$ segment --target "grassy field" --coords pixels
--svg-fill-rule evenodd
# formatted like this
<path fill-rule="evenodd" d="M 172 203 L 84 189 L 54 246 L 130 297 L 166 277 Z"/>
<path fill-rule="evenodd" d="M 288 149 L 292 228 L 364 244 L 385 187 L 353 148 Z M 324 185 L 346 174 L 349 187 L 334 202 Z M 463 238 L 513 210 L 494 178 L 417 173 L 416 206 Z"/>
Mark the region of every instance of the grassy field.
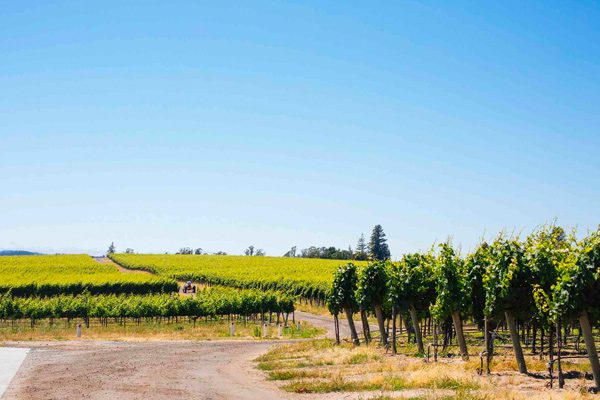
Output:
<path fill-rule="evenodd" d="M 30 296 L 34 295 L 47 296 L 62 294 L 78 294 L 86 290 L 93 294 L 98 293 L 135 293 L 168 292 L 177 290 L 176 282 L 171 279 L 143 274 L 123 274 L 113 265 L 99 263 L 87 255 L 46 255 L 42 256 L 8 256 L 0 257 L 0 294 L 10 291 L 15 296 Z"/>
<path fill-rule="evenodd" d="M 587 393 L 587 389 L 592 386 L 592 381 L 586 380 L 583 371 L 590 370 L 587 361 L 579 363 L 563 362 L 563 368 L 570 376 L 563 390 L 546 389 L 547 375 L 545 362 L 534 356 L 530 356 L 527 361 L 532 373 L 528 375 L 519 374 L 511 352 L 501 353 L 494 358 L 491 376 L 479 376 L 476 372 L 480 360 L 474 358 L 466 362 L 457 357 L 440 358 L 438 362 L 427 362 L 423 359 L 403 355 L 391 356 L 376 345 L 356 347 L 348 345 L 334 346 L 330 340 L 315 340 L 278 346 L 256 360 L 258 368 L 264 371 L 268 379 L 279 382 L 280 388 L 288 392 L 304 393 L 363 392 L 368 393 L 381 392 L 381 399 L 401 398 L 428 399 L 515 399 L 568 399 L 595 398 Z"/>
<path fill-rule="evenodd" d="M 307 259 L 301 258 L 232 256 L 197 255 L 155 255 L 133 254 L 114 254 L 111 259 L 128 268 L 146 270 L 167 277 L 183 280 L 189 279 L 199 281 L 230 286 L 283 290 L 306 297 L 323 299 L 332 281 L 334 271 L 347 261 L 339 260 Z"/>

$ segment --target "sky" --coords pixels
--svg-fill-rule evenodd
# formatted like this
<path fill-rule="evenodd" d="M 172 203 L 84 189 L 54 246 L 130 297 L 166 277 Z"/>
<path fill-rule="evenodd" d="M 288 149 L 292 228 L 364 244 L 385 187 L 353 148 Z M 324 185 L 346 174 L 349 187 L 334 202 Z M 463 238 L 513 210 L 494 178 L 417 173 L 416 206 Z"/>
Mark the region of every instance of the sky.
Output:
<path fill-rule="evenodd" d="M 268 255 L 281 255 L 292 246 L 354 246 L 362 232 L 368 237 L 374 224 L 382 224 L 394 259 L 449 238 L 467 252 L 483 238 L 492 238 L 501 230 L 525 234 L 537 226 L 554 221 L 584 233 L 600 224 L 600 2 L 460 2 L 308 2 L 151 2 L 20 2 L 4 3 L 0 12 L 0 248 L 100 254 L 114 241 L 118 251 L 130 247 L 137 252 L 174 252 L 185 246 L 240 255 L 249 244 L 264 249 Z"/>

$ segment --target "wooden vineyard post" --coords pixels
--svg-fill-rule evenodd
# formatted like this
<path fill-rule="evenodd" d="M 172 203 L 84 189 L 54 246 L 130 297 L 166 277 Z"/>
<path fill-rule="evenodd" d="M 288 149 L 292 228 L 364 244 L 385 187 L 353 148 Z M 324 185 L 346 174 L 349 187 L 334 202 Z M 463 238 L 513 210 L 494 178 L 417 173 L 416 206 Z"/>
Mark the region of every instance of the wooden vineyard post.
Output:
<path fill-rule="evenodd" d="M 600 390 L 600 365 L 592 331 L 591 325 L 587 311 L 584 310 L 580 315 L 579 319 L 587 350 L 589 359 L 592 369 L 596 390 Z"/>
<path fill-rule="evenodd" d="M 487 317 L 484 317 L 484 342 L 486 365 L 486 372 L 488 376 L 491 372 L 490 367 L 490 363 L 492 358 L 493 348 L 493 344 L 490 339 L 491 339 L 491 335 L 489 331 L 489 322 Z"/>
<path fill-rule="evenodd" d="M 396 311 L 395 306 L 392 306 L 392 352 L 394 355 L 397 354 L 397 350 L 396 343 L 397 338 L 396 325 L 397 315 Z"/>
<path fill-rule="evenodd" d="M 460 312 L 456 311 L 452 313 L 452 318 L 455 329 L 457 341 L 459 345 L 460 350 L 463 360 L 468 361 L 469 359 L 468 351 L 465 339 L 464 334 Z"/>
<path fill-rule="evenodd" d="M 420 354 L 424 354 L 424 347 L 420 329 L 418 317 L 417 312 L 413 304 L 411 304 L 409 310 L 414 329 L 418 347 L 418 351 Z"/>
<path fill-rule="evenodd" d="M 563 388 L 564 384 L 564 379 L 562 371 L 561 360 L 561 356 L 562 340 L 560 332 L 561 328 L 561 326 L 560 319 L 558 319 L 556 323 L 556 329 L 557 351 L 557 372 L 558 376 L 559 388 Z"/>
<path fill-rule="evenodd" d="M 437 362 L 438 354 L 438 323 L 436 322 L 433 327 L 433 337 L 434 357 L 434 361 Z"/>
<path fill-rule="evenodd" d="M 367 344 L 371 341 L 370 330 L 370 329 L 366 312 L 363 308 L 360 311 L 361 320 L 363 328 L 363 334 L 365 339 L 365 343 Z"/>
<path fill-rule="evenodd" d="M 335 332 L 336 344 L 340 345 L 340 341 L 339 322 L 338 313 L 335 313 L 334 316 L 334 328 Z"/>
<path fill-rule="evenodd" d="M 383 312 L 380 304 L 376 304 L 374 308 L 375 309 L 375 313 L 377 317 L 379 329 L 380 331 L 380 337 L 381 343 L 384 347 L 388 345 L 388 341 L 385 327 L 384 323 Z"/>
<path fill-rule="evenodd" d="M 516 324 L 515 318 L 512 312 L 506 311 L 505 314 L 508 327 L 516 359 L 520 373 L 527 374 L 527 369 L 522 349 L 520 342 Z"/>
<path fill-rule="evenodd" d="M 353 344 L 358 345 L 360 344 L 354 323 L 353 318 L 352 311 L 346 307 L 345 311 L 348 322 L 349 328 L 350 328 L 351 336 Z"/>

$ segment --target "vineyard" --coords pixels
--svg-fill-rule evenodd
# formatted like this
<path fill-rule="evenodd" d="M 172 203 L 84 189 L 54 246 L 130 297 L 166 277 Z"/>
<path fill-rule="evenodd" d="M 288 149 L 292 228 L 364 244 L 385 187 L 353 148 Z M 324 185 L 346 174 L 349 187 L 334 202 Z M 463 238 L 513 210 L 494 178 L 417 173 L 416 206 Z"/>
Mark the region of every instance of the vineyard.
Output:
<path fill-rule="evenodd" d="M 438 347 L 446 351 L 455 343 L 459 353 L 465 360 L 474 355 L 471 346 L 482 352 L 480 373 L 489 372 L 496 346 L 503 346 L 509 338 L 519 372 L 528 373 L 523 346 L 530 346 L 531 353 L 550 358 L 549 371 L 557 374 L 559 388 L 565 383 L 560 360 L 587 357 L 597 388 L 600 388 L 600 367 L 596 350 L 597 332 L 592 331 L 600 319 L 600 229 L 577 241 L 575 235 L 555 226 L 545 226 L 523 240 L 501 234 L 491 243 L 483 243 L 472 253 L 462 258 L 450 243 L 443 243 L 428 252 L 404 255 L 400 262 L 375 262 L 363 267 L 348 264 L 337 269 L 328 300 L 328 308 L 334 316 L 337 328 L 339 314 L 345 313 L 352 332 L 352 342 L 360 344 L 352 314 L 360 313 L 365 342 L 372 340 L 367 315 L 374 315 L 377 320 L 380 343 L 396 354 L 399 334 L 404 323 L 408 344 L 415 343 L 417 352 L 423 355 L 433 351 L 436 358 Z M 467 336 L 463 330 L 467 321 L 475 331 Z"/>
<path fill-rule="evenodd" d="M 97 318 L 102 324 L 107 324 L 109 319 L 114 319 L 123 324 L 129 319 L 139 323 L 143 319 L 170 319 L 180 317 L 188 317 L 194 321 L 200 317 L 246 317 L 260 315 L 263 320 L 266 314 L 277 314 L 277 320 L 287 320 L 287 315 L 294 310 L 292 299 L 279 293 L 253 290 L 239 290 L 224 288 L 211 288 L 199 291 L 195 297 L 182 297 L 176 294 L 120 295 L 91 295 L 86 293 L 79 295 L 62 295 L 51 297 L 31 297 L 25 298 L 12 296 L 8 293 L 0 296 L 0 319 L 10 321 L 26 318 L 30 319 L 32 328 L 37 320 L 48 318 L 53 319 L 65 318 L 69 320 L 79 318 L 89 323 L 89 318 Z"/>
<path fill-rule="evenodd" d="M 177 283 L 171 279 L 142 274 L 122 274 L 113 265 L 100 264 L 87 255 L 53 255 L 51 256 L 10 256 L 0 257 L 0 294 L 10 292 L 14 296 L 53 296 L 63 294 L 80 294 L 86 291 L 92 294 L 115 294 L 128 293 L 132 294 L 165 293 L 177 291 Z"/>
<path fill-rule="evenodd" d="M 340 318 L 347 319 L 351 342 L 355 345 L 377 341 L 390 353 L 416 354 L 427 359 L 456 355 L 466 360 L 475 356 L 480 362 L 477 372 L 490 374 L 496 357 L 509 351 L 519 372 L 526 374 L 533 355 L 548 361 L 548 372 L 561 388 L 567 376 L 561 368 L 577 363 L 579 369 L 591 370 L 596 388 L 600 387 L 600 368 L 596 348 L 600 318 L 600 229 L 578 240 L 574 233 L 557 226 L 544 226 L 523 239 L 500 234 L 491 242 L 482 242 L 472 253 L 461 255 L 449 241 L 433 247 L 428 251 L 403 255 L 399 261 L 344 262 L 337 260 L 235 256 L 111 254 L 112 260 L 129 269 L 147 271 L 153 274 L 120 272 L 114 264 L 102 264 L 85 255 L 0 257 L 0 322 L 6 328 L 22 322 L 33 329 L 42 319 L 52 326 L 55 320 L 81 320 L 89 327 L 90 319 L 105 327 L 111 322 L 120 326 L 146 324 L 154 327 L 180 320 L 195 324 L 198 319 L 219 321 L 234 320 L 286 323 L 298 298 L 317 300 L 316 304 L 325 304 L 333 317 L 337 343 L 341 343 Z M 177 279 L 205 283 L 195 295 L 178 294 Z M 539 373 L 539 363 L 535 363 L 535 373 Z"/>
<path fill-rule="evenodd" d="M 195 321 L 198 317 L 246 316 L 276 313 L 278 318 L 293 311 L 293 299 L 284 294 L 272 291 L 244 290 L 221 287 L 200 290 L 194 297 L 181 297 L 177 294 L 178 286 L 174 279 L 146 274 L 122 274 L 114 265 L 100 263 L 85 255 L 58 255 L 54 256 L 20 256 L 0 258 L 0 272 L 2 279 L 0 286 L 0 319 L 12 321 L 20 319 L 29 319 L 33 328 L 36 321 L 42 319 L 82 319 L 97 318 L 106 324 L 110 318 L 123 322 L 128 319 L 139 320 L 143 318 L 170 318 L 187 317 Z"/>
<path fill-rule="evenodd" d="M 119 264 L 132 269 L 145 270 L 166 277 L 182 280 L 190 280 L 207 283 L 243 288 L 252 288 L 281 291 L 296 296 L 324 301 L 331 285 L 333 274 L 342 262 L 338 260 L 329 260 L 297 258 L 229 256 L 195 255 L 149 255 L 127 254 L 114 254 L 110 257 Z M 364 264 L 358 261 L 358 265 Z"/>

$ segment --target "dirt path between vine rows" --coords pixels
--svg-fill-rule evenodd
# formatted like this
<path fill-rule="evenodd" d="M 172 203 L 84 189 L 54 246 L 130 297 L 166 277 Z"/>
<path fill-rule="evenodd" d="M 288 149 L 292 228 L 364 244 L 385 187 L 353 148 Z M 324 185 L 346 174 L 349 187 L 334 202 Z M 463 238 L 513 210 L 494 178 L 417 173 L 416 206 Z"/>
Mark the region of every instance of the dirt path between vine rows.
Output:
<path fill-rule="evenodd" d="M 130 269 L 124 267 L 114 262 L 114 261 L 107 257 L 92 257 L 96 262 L 113 266 L 119 270 L 120 272 L 130 274 L 139 274 L 154 275 L 150 272 L 142 270 Z"/>
<path fill-rule="evenodd" d="M 92 399 L 137 399 L 152 400 L 176 398 L 217 400 L 222 399 L 255 399 L 268 400 L 291 399 L 329 399 L 340 398 L 340 394 L 328 395 L 300 395 L 283 392 L 272 382 L 267 381 L 263 373 L 256 369 L 255 358 L 268 351 L 271 347 L 290 342 L 282 340 L 155 341 L 132 342 L 94 341 L 78 340 L 80 341 L 14 342 L 0 344 L 4 346 L 30 349 L 29 353 L 4 394 L 1 400 Z M 296 311 L 295 318 L 326 330 L 326 337 L 333 337 L 333 321 L 331 317 Z M 342 336 L 349 336 L 348 324 L 340 319 L 340 329 Z"/>
<path fill-rule="evenodd" d="M 133 269 L 126 268 L 107 257 L 91 257 L 99 263 L 111 265 L 118 269 L 121 273 L 130 274 L 137 274 L 156 275 L 148 271 Z M 183 291 L 183 288 L 186 283 L 185 281 L 178 281 L 179 287 L 179 293 L 188 296 L 193 294 L 191 293 L 187 293 Z M 201 284 L 196 284 L 197 287 L 201 287 Z"/>

